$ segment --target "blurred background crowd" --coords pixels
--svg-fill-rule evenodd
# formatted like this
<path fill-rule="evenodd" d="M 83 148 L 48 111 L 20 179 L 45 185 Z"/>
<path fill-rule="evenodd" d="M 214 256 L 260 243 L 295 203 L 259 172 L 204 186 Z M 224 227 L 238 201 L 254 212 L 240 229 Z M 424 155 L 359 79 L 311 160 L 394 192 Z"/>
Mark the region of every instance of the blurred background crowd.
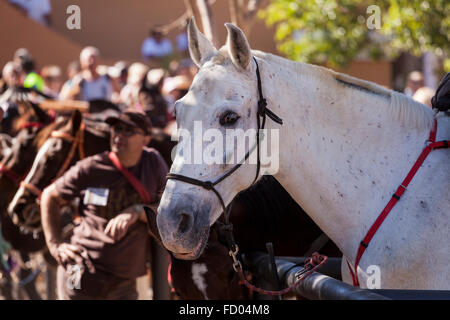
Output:
<path fill-rule="evenodd" d="M 130 108 L 144 112 L 150 119 L 153 126 L 170 135 L 174 128 L 174 102 L 186 94 L 198 69 L 189 57 L 186 24 L 193 15 L 203 33 L 218 48 L 225 43 L 225 29 L 222 22 L 231 22 L 239 26 L 246 34 L 253 49 L 280 55 L 293 60 L 322 65 L 359 78 L 375 82 L 385 87 L 402 92 L 415 100 L 431 107 L 431 100 L 442 76 L 450 70 L 450 2 L 446 0 L 399 0 L 395 1 L 377 0 L 381 15 L 381 30 L 368 29 L 368 6 L 373 5 L 373 1 L 357 0 L 340 1 L 296 0 L 173 0 L 169 2 L 150 0 L 113 1 L 109 0 L 0 0 L 0 44 L 0 105 L 1 131 L 9 132 L 13 119 L 18 116 L 18 106 L 8 95 L 8 89 L 22 87 L 42 93 L 49 99 L 59 101 L 83 101 L 104 100 L 114 103 L 123 110 Z M 66 24 L 71 15 L 67 9 L 75 3 L 80 9 L 80 29 L 69 29 Z M 0 240 L 0 253 L 5 251 Z"/>
<path fill-rule="evenodd" d="M 173 119 L 173 103 L 187 92 L 198 69 L 188 57 L 180 60 L 171 60 L 168 69 L 150 67 L 146 64 L 141 62 L 134 62 L 118 61 L 111 66 L 99 64 L 100 52 L 96 47 L 88 46 L 81 51 L 79 60 L 72 61 L 64 71 L 58 65 L 45 65 L 39 68 L 31 52 L 24 48 L 18 49 L 10 61 L 3 66 L 0 84 L 0 94 L 5 93 L 9 87 L 16 87 L 21 86 L 34 89 L 47 95 L 49 99 L 62 100 L 79 100 L 83 101 L 104 100 L 117 104 L 122 108 L 130 108 L 145 112 L 151 119 L 153 126 L 163 128 Z M 13 110 L 17 107 L 13 102 L 3 101 L 0 106 L 3 110 L 5 121 L 17 113 Z M 149 58 L 149 51 L 143 50 Z"/>
<path fill-rule="evenodd" d="M 0 56 L 1 77 L 0 82 L 0 95 L 10 86 L 22 86 L 43 92 L 50 98 L 60 100 L 84 100 L 102 99 L 147 112 L 156 127 L 165 127 L 173 118 L 173 102 L 187 92 L 197 68 L 189 58 L 185 27 L 188 16 L 194 15 L 207 36 L 218 47 L 224 43 L 224 28 L 220 28 L 221 22 L 230 21 L 240 26 L 248 36 L 253 48 L 285 56 L 292 59 L 324 65 L 351 75 L 374 82 L 404 93 L 418 101 L 430 106 L 430 100 L 444 71 L 448 55 L 445 29 L 415 30 L 416 26 L 408 20 L 409 7 L 416 8 L 414 3 L 402 3 L 403 8 L 396 17 L 402 20 L 401 30 L 395 30 L 389 20 L 394 8 L 380 1 L 382 30 L 369 30 L 366 25 L 366 2 L 357 0 L 335 7 L 311 6 L 314 1 L 244 0 L 224 2 L 213 1 L 174 1 L 168 6 L 162 2 L 137 0 L 127 3 L 111 3 L 104 0 L 90 1 L 81 0 L 76 3 L 80 8 L 81 30 L 68 30 L 66 23 L 71 16 L 66 10 L 72 3 L 67 0 L 1 0 L 0 5 L 0 17 L 6 25 L 0 32 L 4 49 Z M 448 7 L 441 0 L 426 1 L 436 11 L 422 9 L 414 13 L 424 26 L 438 23 Z M 0 103 L 6 117 L 14 113 L 14 106 L 7 103 Z M 345 9 L 351 9 L 353 14 L 336 19 L 336 14 Z M 308 9 L 312 15 L 289 15 L 288 12 L 301 12 Z M 303 25 L 303 31 L 296 30 L 295 25 Z M 206 14 L 199 5 L 205 3 Z M 411 34 L 406 40 L 401 37 L 405 34 Z M 124 15 L 134 18 L 124 20 Z M 96 14 L 104 10 L 102 17 Z"/>

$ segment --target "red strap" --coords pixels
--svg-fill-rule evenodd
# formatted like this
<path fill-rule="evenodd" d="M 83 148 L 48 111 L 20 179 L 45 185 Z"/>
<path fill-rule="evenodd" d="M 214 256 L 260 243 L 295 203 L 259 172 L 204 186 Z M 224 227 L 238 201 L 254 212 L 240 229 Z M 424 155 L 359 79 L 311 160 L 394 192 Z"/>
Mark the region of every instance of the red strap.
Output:
<path fill-rule="evenodd" d="M 425 147 L 408 174 L 401 184 L 397 189 L 388 203 L 371 227 L 362 241 L 359 246 L 356 257 L 354 270 L 352 270 L 347 260 L 353 281 L 353 286 L 359 286 L 357 271 L 359 263 L 364 253 L 373 237 L 389 213 L 406 190 L 409 184 L 428 155 L 432 150 L 442 148 L 449 148 L 450 141 L 443 141 L 435 142 L 437 127 L 437 122 L 435 118 L 433 129 L 432 127 L 428 142 L 430 143 Z"/>
<path fill-rule="evenodd" d="M 0 173 L 2 173 L 15 184 L 18 185 L 22 179 L 19 175 L 15 173 L 11 170 L 6 167 L 2 164 L 0 162 Z"/>
<path fill-rule="evenodd" d="M 437 128 L 437 118 L 434 118 L 433 126 L 430 132 L 429 141 L 430 142 L 435 142 L 436 138 Z"/>
<path fill-rule="evenodd" d="M 38 128 L 42 128 L 46 126 L 46 124 L 39 122 L 27 122 L 20 126 L 21 129 L 30 128 L 34 128 L 32 127 Z"/>
<path fill-rule="evenodd" d="M 150 204 L 150 195 L 140 181 L 129 171 L 124 167 L 115 153 L 111 151 L 108 155 L 109 158 L 115 166 L 125 177 L 133 186 L 135 189 L 139 194 L 144 203 L 148 204 L 149 202 Z"/>
<path fill-rule="evenodd" d="M 54 122 L 56 118 L 57 115 L 55 110 L 49 110 L 48 114 L 49 114 L 51 118 L 51 122 Z"/>

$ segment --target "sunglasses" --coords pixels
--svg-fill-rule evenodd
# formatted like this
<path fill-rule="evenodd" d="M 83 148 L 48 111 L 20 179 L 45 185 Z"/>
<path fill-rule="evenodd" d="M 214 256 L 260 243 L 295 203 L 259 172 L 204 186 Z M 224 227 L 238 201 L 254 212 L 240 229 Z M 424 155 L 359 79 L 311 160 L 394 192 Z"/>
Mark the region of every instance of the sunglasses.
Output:
<path fill-rule="evenodd" d="M 114 134 L 121 134 L 125 137 L 130 137 L 136 134 L 140 134 L 144 135 L 144 132 L 128 126 L 118 125 L 116 125 L 112 127 L 112 130 Z"/>

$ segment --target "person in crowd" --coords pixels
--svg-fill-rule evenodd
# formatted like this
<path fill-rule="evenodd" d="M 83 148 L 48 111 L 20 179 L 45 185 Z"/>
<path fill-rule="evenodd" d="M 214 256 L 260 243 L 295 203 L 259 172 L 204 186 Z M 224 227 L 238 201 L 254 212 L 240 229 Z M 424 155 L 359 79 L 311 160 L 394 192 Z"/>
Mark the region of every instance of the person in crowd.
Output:
<path fill-rule="evenodd" d="M 177 50 L 181 55 L 184 58 L 189 57 L 188 42 L 187 32 L 185 31 L 177 35 L 176 40 Z"/>
<path fill-rule="evenodd" d="M 4 65 L 1 76 L 0 93 L 1 94 L 2 94 L 10 87 L 15 87 L 20 86 L 23 79 L 22 74 L 22 70 L 20 65 L 13 61 L 9 61 Z"/>
<path fill-rule="evenodd" d="M 434 90 L 428 87 L 421 87 L 415 92 L 412 98 L 416 101 L 428 106 L 431 108 L 432 108 L 431 100 L 434 94 L 435 94 Z"/>
<path fill-rule="evenodd" d="M 127 84 L 128 74 L 129 64 L 125 61 L 117 61 L 112 68 L 114 68 L 114 69 L 117 74 L 119 90 L 122 90 L 125 85 Z"/>
<path fill-rule="evenodd" d="M 179 75 L 174 77 L 166 78 L 163 85 L 162 92 L 163 95 L 168 102 L 168 110 L 169 114 L 173 116 L 173 112 L 174 106 L 175 101 L 183 97 L 187 93 L 192 82 L 189 78 L 183 75 Z"/>
<path fill-rule="evenodd" d="M 128 73 L 126 65 L 123 65 L 119 62 L 112 66 L 106 66 L 105 74 L 108 74 L 112 82 L 114 88 L 117 88 L 117 90 L 114 90 L 113 94 L 111 98 L 111 102 L 118 104 L 122 103 L 121 102 L 120 94 L 123 88 L 126 84 L 127 73 Z M 125 80 L 124 77 L 124 73 L 125 75 Z"/>
<path fill-rule="evenodd" d="M 139 90 L 140 90 L 143 84 L 143 81 L 149 69 L 144 63 L 137 62 L 130 65 L 128 69 L 127 83 L 121 91 L 120 96 L 120 101 L 126 104 L 131 107 L 136 108 L 138 101 Z"/>
<path fill-rule="evenodd" d="M 81 71 L 81 67 L 79 61 L 76 60 L 69 63 L 66 70 L 66 75 L 67 79 L 65 83 L 63 85 L 60 92 L 60 96 L 62 97 L 66 97 L 69 93 L 72 87 L 73 78 Z"/>
<path fill-rule="evenodd" d="M 88 101 L 96 99 L 101 99 L 110 101 L 114 90 L 112 82 L 110 78 L 107 74 L 101 76 L 97 71 L 100 53 L 98 49 L 89 45 L 81 51 L 80 60 L 81 72 L 74 77 L 69 88 L 60 94 L 60 99 L 65 100 L 78 100 Z"/>
<path fill-rule="evenodd" d="M 161 68 L 154 68 L 149 71 L 146 76 L 145 80 L 144 85 L 148 87 L 156 87 L 159 92 L 161 92 L 163 87 L 164 81 L 166 78 L 167 74 L 166 70 L 165 70 Z"/>
<path fill-rule="evenodd" d="M 22 11 L 26 15 L 31 19 L 43 25 L 47 26 L 51 26 L 51 5 L 50 0 L 9 0 L 10 3 Z"/>
<path fill-rule="evenodd" d="M 407 83 L 404 92 L 407 96 L 412 97 L 413 97 L 414 93 L 420 88 L 424 86 L 424 81 L 423 74 L 419 71 L 414 71 L 408 74 Z"/>
<path fill-rule="evenodd" d="M 198 68 L 189 57 L 180 61 L 177 69 L 176 70 L 176 75 L 186 76 L 192 82 L 193 79 L 198 70 Z"/>
<path fill-rule="evenodd" d="M 167 104 L 164 98 L 157 92 L 155 92 L 155 88 L 151 88 L 143 87 L 139 90 L 138 101 L 138 110 L 142 110 L 147 116 L 155 127 L 162 129 L 167 125 L 168 121 Z"/>
<path fill-rule="evenodd" d="M 146 255 L 149 250 L 149 237 L 143 204 L 148 204 L 155 209 L 165 186 L 166 176 L 168 169 L 162 157 L 156 150 L 145 147 L 150 141 L 151 124 L 145 114 L 131 110 L 125 110 L 119 117 L 109 118 L 105 121 L 111 125 L 111 152 L 104 152 L 81 160 L 62 176 L 44 190 L 41 200 L 41 214 L 44 234 L 50 252 L 59 264 L 57 280 L 58 295 L 60 299 L 137 299 L 136 278 L 145 274 Z M 64 242 L 58 222 L 60 206 L 78 197 L 81 203 L 81 222 L 74 230 L 69 242 Z M 135 177 L 134 183 L 129 176 Z"/>
<path fill-rule="evenodd" d="M 28 50 L 24 48 L 20 48 L 15 52 L 14 57 L 14 61 L 20 65 L 22 69 L 24 75 L 23 86 L 27 88 L 32 88 L 38 91 L 42 92 L 44 86 L 44 82 L 42 78 L 35 70 L 36 65 L 34 60 L 31 54 Z"/>
<path fill-rule="evenodd" d="M 154 127 L 162 129 L 168 124 L 169 118 L 167 107 L 167 102 L 161 92 L 166 73 L 164 69 L 152 69 L 147 74 L 139 91 L 138 102 L 138 108 L 142 109 L 150 119 Z"/>
<path fill-rule="evenodd" d="M 165 38 L 163 34 L 158 27 L 153 27 L 150 31 L 149 37 L 144 40 L 142 45 L 141 52 L 144 61 L 151 62 L 155 61 L 160 62 L 165 58 L 171 55 L 173 51 L 172 45 L 169 39 Z"/>
<path fill-rule="evenodd" d="M 61 70 L 58 66 L 54 65 L 50 65 L 42 67 L 41 74 L 44 81 L 44 85 L 43 92 L 54 99 L 58 99 L 59 93 L 63 84 L 62 81 L 62 74 Z"/>
<path fill-rule="evenodd" d="M 4 65 L 2 72 L 2 81 L 0 95 L 0 111 L 1 113 L 0 120 L 3 120 L 1 126 L 1 132 L 12 132 L 12 128 L 14 119 L 19 115 L 17 105 L 15 102 L 10 100 L 7 92 L 8 88 L 12 88 L 20 86 L 22 83 L 22 70 L 20 65 L 13 61 L 9 61 Z"/>

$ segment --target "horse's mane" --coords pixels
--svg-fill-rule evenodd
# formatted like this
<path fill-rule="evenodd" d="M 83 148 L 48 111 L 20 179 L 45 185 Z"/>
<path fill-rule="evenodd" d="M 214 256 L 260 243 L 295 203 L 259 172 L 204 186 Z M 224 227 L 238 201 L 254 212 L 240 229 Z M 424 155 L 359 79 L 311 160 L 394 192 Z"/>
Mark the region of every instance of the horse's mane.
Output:
<path fill-rule="evenodd" d="M 344 74 L 336 72 L 330 69 L 324 67 L 292 61 L 272 54 L 254 50 L 253 55 L 275 65 L 284 67 L 289 70 L 293 70 L 299 74 L 304 74 L 308 77 L 315 77 L 327 87 L 334 85 L 337 86 L 344 86 L 349 89 L 353 90 L 357 90 L 363 94 L 369 94 L 390 100 L 386 113 L 395 120 L 399 121 L 405 125 L 417 129 L 430 130 L 433 124 L 433 111 L 428 107 L 415 101 L 403 94 L 385 88 L 372 82 L 367 81 Z"/>
<path fill-rule="evenodd" d="M 247 189 L 238 194 L 235 199 L 246 206 L 255 226 L 262 222 L 264 226 L 272 230 L 277 230 L 280 219 L 284 214 L 289 214 L 295 208 L 297 214 L 301 208 L 283 187 L 279 183 L 274 177 L 264 175 L 259 181 Z"/>

